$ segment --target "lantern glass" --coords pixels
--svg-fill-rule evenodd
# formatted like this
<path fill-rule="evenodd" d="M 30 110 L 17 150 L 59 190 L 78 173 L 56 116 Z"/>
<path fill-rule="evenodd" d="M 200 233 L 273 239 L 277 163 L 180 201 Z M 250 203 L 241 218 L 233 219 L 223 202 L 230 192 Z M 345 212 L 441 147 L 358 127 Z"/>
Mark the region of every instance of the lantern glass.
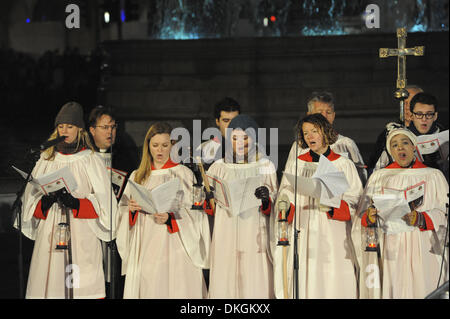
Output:
<path fill-rule="evenodd" d="M 366 247 L 365 251 L 377 251 L 378 247 L 378 228 L 375 223 L 374 225 L 370 225 L 367 227 L 365 227 L 366 239 Z"/>
<path fill-rule="evenodd" d="M 56 236 L 56 249 L 61 249 L 59 250 L 67 249 L 70 237 L 69 224 L 64 222 L 62 222 L 58 224 L 56 233 L 55 238 Z"/>
<path fill-rule="evenodd" d="M 192 209 L 197 209 L 199 210 L 203 209 L 202 206 L 204 198 L 205 198 L 203 189 L 202 185 L 198 185 L 194 184 L 193 187 L 193 200 Z"/>
<path fill-rule="evenodd" d="M 278 221 L 278 227 L 277 231 L 278 235 L 278 246 L 288 246 L 289 244 L 289 230 L 287 218 L 285 216 L 281 216 L 281 212 Z"/>

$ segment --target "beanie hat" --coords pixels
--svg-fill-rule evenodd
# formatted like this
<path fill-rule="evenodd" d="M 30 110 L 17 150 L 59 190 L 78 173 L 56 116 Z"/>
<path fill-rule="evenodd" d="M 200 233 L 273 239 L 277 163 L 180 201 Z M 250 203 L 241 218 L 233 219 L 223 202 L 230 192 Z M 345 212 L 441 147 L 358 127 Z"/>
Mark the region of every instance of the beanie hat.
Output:
<path fill-rule="evenodd" d="M 263 156 L 263 149 L 259 144 L 257 149 L 256 145 L 258 136 L 258 129 L 259 127 L 255 120 L 249 116 L 244 114 L 239 114 L 231 120 L 226 130 L 225 147 L 225 162 L 231 163 L 235 161 L 231 137 L 232 131 L 236 129 L 240 129 L 244 131 L 252 140 L 251 144 L 248 145 L 248 162 L 252 162 L 257 160 L 257 152 L 261 156 Z"/>
<path fill-rule="evenodd" d="M 228 126 L 231 130 L 228 130 L 228 134 L 226 135 L 231 135 L 232 130 L 240 128 L 244 131 L 248 129 L 247 134 L 249 134 L 255 143 L 257 139 L 258 135 L 258 129 L 259 127 L 255 120 L 249 116 L 244 114 L 239 114 L 231 120 Z"/>
<path fill-rule="evenodd" d="M 390 142 L 394 136 L 401 134 L 407 136 L 411 141 L 415 148 L 417 144 L 417 140 L 415 135 L 409 130 L 405 128 L 394 122 L 391 123 L 388 123 L 386 126 L 387 130 L 386 147 L 387 152 L 392 156 L 390 148 Z"/>
<path fill-rule="evenodd" d="M 62 124 L 71 124 L 81 128 L 85 129 L 85 126 L 83 116 L 83 107 L 79 103 L 75 102 L 68 102 L 63 106 L 57 115 L 55 119 L 55 126 Z"/>

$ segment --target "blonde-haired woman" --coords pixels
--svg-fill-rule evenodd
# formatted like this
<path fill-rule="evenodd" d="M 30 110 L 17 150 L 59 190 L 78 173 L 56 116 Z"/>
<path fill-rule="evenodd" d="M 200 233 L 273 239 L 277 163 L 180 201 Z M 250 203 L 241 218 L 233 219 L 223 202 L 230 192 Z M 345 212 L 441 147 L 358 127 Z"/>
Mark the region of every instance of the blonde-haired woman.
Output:
<path fill-rule="evenodd" d="M 55 120 L 55 129 L 49 139 L 66 135 L 65 139 L 42 153 L 32 172 L 34 178 L 68 167 L 75 179 L 77 186 L 72 193 L 62 193 L 45 195 L 31 184 L 27 184 L 22 201 L 23 226 L 21 231 L 35 242 L 30 268 L 26 293 L 26 298 L 63 298 L 72 297 L 67 291 L 69 285 L 73 288 L 73 298 L 105 298 L 105 290 L 100 239 L 106 241 L 110 241 L 110 231 L 111 217 L 116 215 L 116 206 L 112 206 L 114 196 L 104 163 L 95 155 L 84 127 L 82 106 L 75 102 L 69 102 L 62 107 Z M 65 209 L 72 210 L 69 215 L 72 265 L 68 265 L 64 251 L 56 249 L 58 224 L 66 219 Z M 72 284 L 68 285 L 68 274 L 73 280 Z"/>
<path fill-rule="evenodd" d="M 142 159 L 138 169 L 132 172 L 129 179 L 143 186 L 151 191 L 156 187 L 175 178 L 180 179 L 180 188 L 170 211 L 149 213 L 142 210 L 140 203 L 132 199 L 129 183 L 119 204 L 120 216 L 117 244 L 122 260 L 122 274 L 125 274 L 124 298 L 202 298 L 206 296 L 206 287 L 203 276 L 202 268 L 207 268 L 207 257 L 210 239 L 209 228 L 207 217 L 202 211 L 191 210 L 192 202 L 192 185 L 194 181 L 193 173 L 186 167 L 173 162 L 170 158 L 170 152 L 174 142 L 170 137 L 172 129 L 168 123 L 158 122 L 150 127 L 146 135 L 143 146 Z"/>

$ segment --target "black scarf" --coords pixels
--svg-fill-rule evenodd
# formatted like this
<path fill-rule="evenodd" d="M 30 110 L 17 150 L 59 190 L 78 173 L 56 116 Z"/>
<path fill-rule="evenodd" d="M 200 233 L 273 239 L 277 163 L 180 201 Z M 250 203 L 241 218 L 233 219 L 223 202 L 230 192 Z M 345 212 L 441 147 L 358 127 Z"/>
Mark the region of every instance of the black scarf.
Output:
<path fill-rule="evenodd" d="M 61 142 L 59 142 L 56 146 L 56 150 L 61 153 L 64 154 L 68 155 L 69 154 L 74 154 L 80 151 L 83 147 L 83 145 L 78 145 L 78 141 L 76 141 L 72 143 L 67 143 L 63 141 Z"/>
<path fill-rule="evenodd" d="M 425 133 L 423 134 L 418 131 L 414 124 L 414 122 L 411 122 L 408 128 L 409 130 L 417 136 L 429 134 L 434 134 L 439 132 L 439 128 L 437 125 L 436 121 L 434 121 L 428 133 Z"/>

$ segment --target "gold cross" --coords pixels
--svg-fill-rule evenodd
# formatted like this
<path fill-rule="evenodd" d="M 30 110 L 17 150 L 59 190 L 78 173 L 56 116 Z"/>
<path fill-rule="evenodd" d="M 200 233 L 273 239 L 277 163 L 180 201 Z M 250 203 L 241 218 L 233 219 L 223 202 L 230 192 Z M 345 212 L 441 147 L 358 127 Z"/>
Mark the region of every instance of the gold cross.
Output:
<path fill-rule="evenodd" d="M 379 48 L 379 58 L 386 58 L 392 56 L 398 56 L 397 69 L 397 89 L 404 89 L 407 83 L 406 76 L 406 56 L 409 55 L 419 56 L 423 56 L 425 47 L 423 46 L 417 46 L 413 48 L 405 48 L 406 42 L 407 33 L 405 28 L 398 28 L 397 30 L 398 48 L 394 49 L 386 48 Z"/>

